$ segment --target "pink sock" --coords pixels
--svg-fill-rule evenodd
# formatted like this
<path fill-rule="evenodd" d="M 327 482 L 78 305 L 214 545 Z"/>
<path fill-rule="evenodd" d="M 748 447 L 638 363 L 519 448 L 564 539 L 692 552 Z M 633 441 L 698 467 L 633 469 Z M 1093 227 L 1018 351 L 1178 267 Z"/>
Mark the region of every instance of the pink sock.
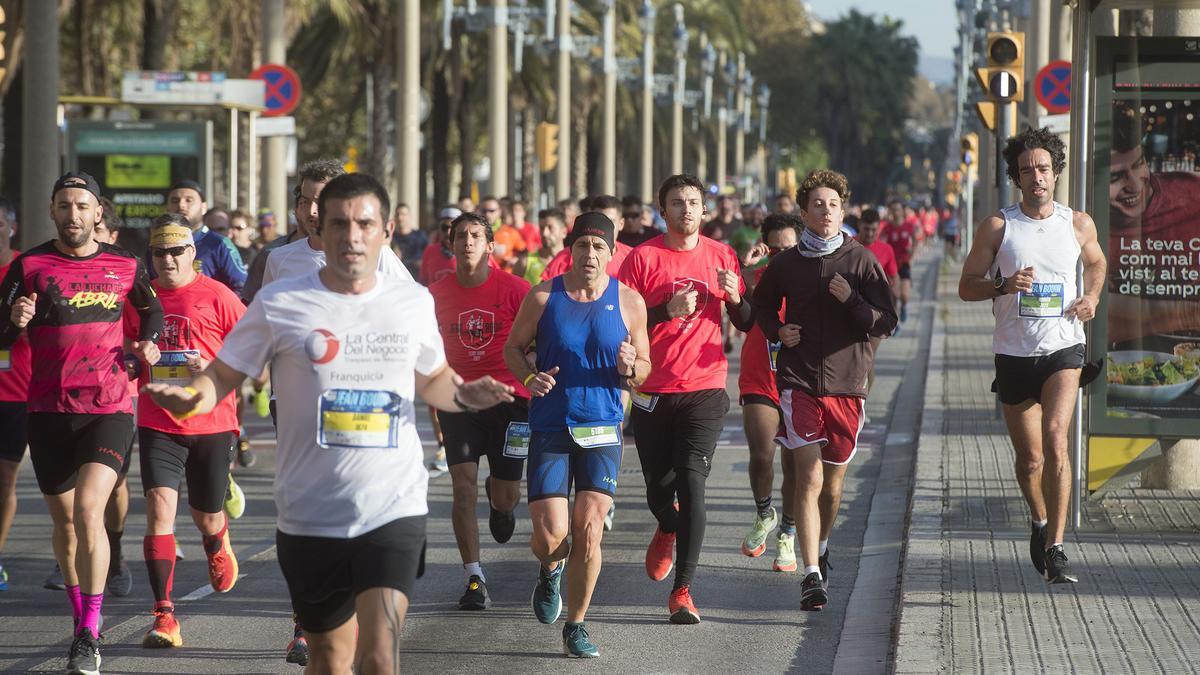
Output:
<path fill-rule="evenodd" d="M 66 593 L 72 609 L 73 625 L 78 626 L 82 613 L 83 603 L 79 585 L 73 586 L 66 586 Z"/>
<path fill-rule="evenodd" d="M 98 637 L 99 633 L 100 610 L 103 602 L 104 593 L 94 595 L 88 594 L 82 594 L 82 599 L 83 603 L 81 619 L 77 630 L 77 634 L 86 628 L 91 629 L 93 636 Z"/>

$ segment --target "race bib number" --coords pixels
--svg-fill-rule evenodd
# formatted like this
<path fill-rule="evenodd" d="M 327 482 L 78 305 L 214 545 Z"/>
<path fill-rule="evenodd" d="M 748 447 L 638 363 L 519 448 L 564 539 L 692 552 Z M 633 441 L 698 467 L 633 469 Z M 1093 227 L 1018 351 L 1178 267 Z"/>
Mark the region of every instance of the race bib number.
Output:
<path fill-rule="evenodd" d="M 647 394 L 632 390 L 631 395 L 632 404 L 647 412 L 653 412 L 659 398 L 657 395 Z"/>
<path fill-rule="evenodd" d="M 0 350 L 0 372 L 8 372 L 11 368 L 11 350 Z"/>
<path fill-rule="evenodd" d="M 199 350 L 170 350 L 161 352 L 159 361 L 150 368 L 150 378 L 151 382 L 171 385 L 184 386 L 190 385 L 192 380 L 192 374 L 187 365 L 188 356 L 199 357 Z"/>
<path fill-rule="evenodd" d="M 1038 283 L 1034 282 L 1032 286 L 1032 290 L 1019 292 L 1018 297 L 1019 317 L 1035 319 L 1062 317 L 1064 309 L 1064 283 Z"/>
<path fill-rule="evenodd" d="M 619 444 L 619 432 L 617 426 L 611 425 L 595 425 L 593 426 L 574 426 L 569 429 L 571 435 L 576 444 L 583 448 L 611 446 Z"/>
<path fill-rule="evenodd" d="M 503 454 L 506 457 L 516 459 L 527 459 L 529 450 L 531 433 L 529 424 L 525 422 L 514 422 L 509 423 L 506 433 L 505 443 Z"/>
<path fill-rule="evenodd" d="M 769 361 L 771 372 L 777 372 L 777 359 L 782 346 L 780 341 L 768 341 Z"/>
<path fill-rule="evenodd" d="M 324 391 L 318 400 L 318 443 L 322 448 L 397 448 L 402 398 L 391 391 L 335 389 Z"/>

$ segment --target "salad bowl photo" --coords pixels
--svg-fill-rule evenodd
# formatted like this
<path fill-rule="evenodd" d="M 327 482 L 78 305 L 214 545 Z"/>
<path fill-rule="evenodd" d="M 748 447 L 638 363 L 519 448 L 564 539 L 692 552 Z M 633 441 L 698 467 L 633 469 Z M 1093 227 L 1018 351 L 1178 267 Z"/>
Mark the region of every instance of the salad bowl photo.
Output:
<path fill-rule="evenodd" d="M 1152 403 L 1163 403 L 1173 401 L 1191 390 L 1200 379 L 1200 352 L 1186 352 L 1182 354 L 1136 350 L 1109 352 L 1107 356 L 1107 375 L 1108 391 L 1111 396 L 1125 400 Z"/>

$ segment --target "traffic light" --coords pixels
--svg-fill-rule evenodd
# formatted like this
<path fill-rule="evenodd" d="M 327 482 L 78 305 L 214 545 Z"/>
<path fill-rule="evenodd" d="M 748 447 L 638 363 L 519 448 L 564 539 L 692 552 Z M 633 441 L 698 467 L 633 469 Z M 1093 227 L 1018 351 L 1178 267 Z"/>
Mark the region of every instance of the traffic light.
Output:
<path fill-rule="evenodd" d="M 558 162 L 558 152 L 559 142 L 558 138 L 559 126 L 555 124 L 542 121 L 537 125 L 535 133 L 535 151 L 540 165 L 541 171 L 546 172 L 554 170 Z"/>
<path fill-rule="evenodd" d="M 970 132 L 963 135 L 961 139 L 962 163 L 968 165 L 976 164 L 978 160 L 979 146 L 979 139 L 977 133 Z"/>
<path fill-rule="evenodd" d="M 4 47 L 4 41 L 6 37 L 6 30 L 4 30 L 6 21 L 6 16 L 3 7 L 0 5 L 0 82 L 4 79 L 7 70 L 6 65 L 6 55 Z"/>
<path fill-rule="evenodd" d="M 976 68 L 976 75 L 982 87 L 992 101 L 1000 103 L 1019 102 L 1024 100 L 1024 33 L 1008 31 L 987 33 L 987 67 Z"/>

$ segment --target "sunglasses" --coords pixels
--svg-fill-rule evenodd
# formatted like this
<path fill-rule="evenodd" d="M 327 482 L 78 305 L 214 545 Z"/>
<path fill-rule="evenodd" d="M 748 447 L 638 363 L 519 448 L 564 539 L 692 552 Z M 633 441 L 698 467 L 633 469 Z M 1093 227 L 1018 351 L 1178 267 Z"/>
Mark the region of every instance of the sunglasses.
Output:
<path fill-rule="evenodd" d="M 190 245 L 184 245 L 166 248 L 154 248 L 151 254 L 155 257 L 160 258 L 168 256 L 175 257 L 180 257 L 186 252 Z"/>
<path fill-rule="evenodd" d="M 248 229 L 248 226 L 244 224 L 240 225 L 235 225 L 231 226 L 231 229 L 240 231 L 243 230 Z"/>

